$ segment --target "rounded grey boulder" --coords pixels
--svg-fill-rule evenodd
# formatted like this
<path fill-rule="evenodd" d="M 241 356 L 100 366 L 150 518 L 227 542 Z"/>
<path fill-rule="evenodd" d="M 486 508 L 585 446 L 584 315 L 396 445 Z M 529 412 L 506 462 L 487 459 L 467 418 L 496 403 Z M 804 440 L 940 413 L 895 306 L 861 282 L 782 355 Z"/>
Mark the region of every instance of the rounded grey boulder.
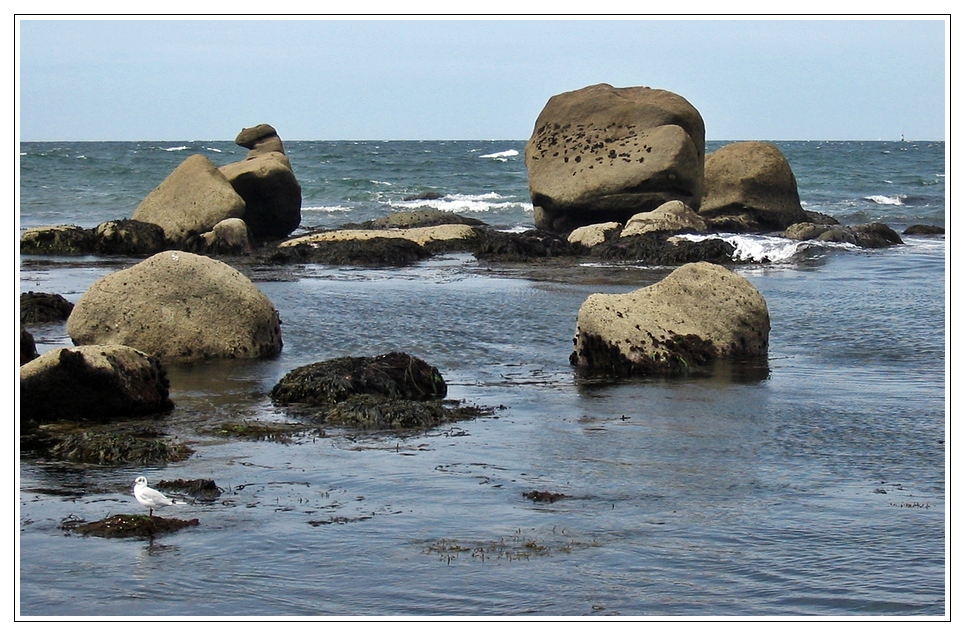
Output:
<path fill-rule="evenodd" d="M 210 231 L 216 224 L 228 218 L 241 217 L 245 214 L 245 201 L 213 163 L 205 155 L 196 154 L 187 158 L 156 188 L 141 202 L 132 215 L 133 220 L 158 225 L 163 229 L 165 237 L 170 241 L 179 243 L 194 234 Z"/>
<path fill-rule="evenodd" d="M 177 251 L 167 251 L 156 255 L 130 268 L 113 273 L 95 282 L 75 305 L 67 324 L 68 333 L 75 344 L 121 344 L 131 346 L 167 361 L 185 361 L 212 358 L 256 358 L 273 356 L 281 350 L 282 342 L 279 316 L 269 299 L 245 276 L 225 263 L 203 256 Z"/>
<path fill-rule="evenodd" d="M 811 221 L 811 217 L 801 206 L 796 179 L 786 158 L 779 148 L 767 142 L 748 141 L 729 144 L 707 156 L 704 173 L 705 195 L 698 212 L 715 231 L 760 232 L 783 231 L 794 224 Z"/>
<path fill-rule="evenodd" d="M 746 279 L 719 265 L 702 262 L 682 266 L 658 283 L 627 294 L 591 294 L 580 308 L 571 363 L 584 369 L 618 375 L 642 375 L 676 373 L 719 359 L 741 360 L 767 355 L 770 325 L 765 299 Z"/>

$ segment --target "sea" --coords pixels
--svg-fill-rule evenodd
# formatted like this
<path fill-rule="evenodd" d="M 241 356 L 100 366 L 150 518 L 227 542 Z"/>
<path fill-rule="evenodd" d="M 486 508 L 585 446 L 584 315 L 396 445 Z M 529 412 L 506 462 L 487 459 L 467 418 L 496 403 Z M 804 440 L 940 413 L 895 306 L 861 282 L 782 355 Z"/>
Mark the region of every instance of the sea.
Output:
<path fill-rule="evenodd" d="M 407 267 L 253 266 L 242 270 L 270 299 L 281 315 L 284 350 L 275 359 L 167 365 L 174 411 L 151 422 L 195 451 L 188 459 L 167 465 L 110 467 L 62 463 L 20 452 L 18 478 L 18 614 L 25 618 L 88 617 L 346 617 L 685 618 L 816 617 L 945 619 L 949 615 L 948 406 L 948 261 L 946 235 L 903 236 L 903 244 L 881 250 L 759 236 L 721 235 L 740 249 L 733 270 L 752 283 L 766 299 L 771 321 L 769 357 L 762 372 L 626 379 L 587 378 L 569 365 L 578 309 L 590 293 L 625 293 L 655 283 L 673 270 L 636 263 L 495 263 L 452 252 Z M 301 233 L 428 207 L 475 218 L 509 233 L 533 228 L 522 140 L 370 141 L 284 141 L 303 192 Z M 245 439 L 218 434 L 227 425 L 292 422 L 295 416 L 271 404 L 267 393 L 289 370 L 321 360 L 404 351 L 439 367 L 453 400 L 487 409 L 486 415 L 412 435 L 382 435 L 323 429 L 286 439 Z M 188 156 L 201 152 L 219 166 L 243 159 L 248 151 L 229 141 L 20 143 L 17 232 L 42 225 L 69 224 L 87 227 L 130 216 L 140 201 Z M 884 222 L 900 233 L 912 224 L 946 225 L 946 144 L 920 141 L 781 141 L 806 209 L 832 215 L 846 225 Z M 63 530 L 64 521 L 142 513 L 130 489 L 136 476 L 159 480 L 214 479 L 220 497 L 158 512 L 200 523 L 153 540 L 86 537 Z M 93 282 L 140 259 L 102 256 L 54 257 L 20 254 L 17 290 L 57 293 L 75 304 Z M 72 345 L 63 323 L 30 326 L 40 352 Z M 427 190 L 443 195 L 433 200 L 405 201 Z"/>

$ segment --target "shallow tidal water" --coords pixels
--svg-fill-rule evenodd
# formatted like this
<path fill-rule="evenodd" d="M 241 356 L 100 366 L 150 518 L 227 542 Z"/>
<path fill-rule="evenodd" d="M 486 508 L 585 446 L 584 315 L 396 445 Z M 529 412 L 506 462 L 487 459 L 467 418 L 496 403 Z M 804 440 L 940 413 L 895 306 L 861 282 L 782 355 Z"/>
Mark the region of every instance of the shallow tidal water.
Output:
<path fill-rule="evenodd" d="M 168 432 L 195 448 L 190 459 L 158 468 L 108 468 L 55 463 L 20 457 L 19 610 L 23 616 L 515 616 L 941 616 L 946 613 L 945 242 L 929 237 L 887 250 L 841 250 L 786 264 L 736 267 L 765 296 L 773 323 L 767 367 L 724 366 L 708 376 L 616 381 L 582 378 L 568 364 L 577 311 L 588 294 L 626 292 L 660 280 L 671 270 L 617 265 L 605 267 L 486 266 L 467 255 L 448 255 L 411 268 L 377 270 L 315 266 L 245 272 L 268 296 L 282 315 L 284 350 L 275 360 L 169 366 L 174 412 L 160 420 Z M 362 435 L 327 429 L 284 442 L 240 440 L 216 435 L 219 424 L 290 421 L 292 416 L 271 405 L 266 393 L 288 370 L 342 355 L 376 355 L 394 350 L 409 352 L 438 367 L 449 384 L 449 398 L 494 408 L 493 415 L 409 436 Z M 78 537 L 59 529 L 68 517 L 92 520 L 141 510 L 128 491 L 137 474 L 159 479 L 213 479 L 224 492 L 213 502 L 166 509 L 160 514 L 199 519 L 199 526 L 151 540 Z M 21 258 L 20 287 L 61 294 L 73 303 L 97 279 L 132 260 Z M 32 330 L 41 351 L 70 344 L 62 324 Z M 535 502 L 523 496 L 533 490 L 565 495 L 552 502 Z"/>

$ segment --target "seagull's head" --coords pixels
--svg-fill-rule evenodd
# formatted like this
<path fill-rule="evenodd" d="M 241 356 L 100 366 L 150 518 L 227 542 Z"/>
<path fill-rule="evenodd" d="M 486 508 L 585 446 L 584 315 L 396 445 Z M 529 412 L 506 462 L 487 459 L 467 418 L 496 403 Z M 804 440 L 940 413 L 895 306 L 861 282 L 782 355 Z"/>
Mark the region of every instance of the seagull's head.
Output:
<path fill-rule="evenodd" d="M 135 480 L 133 486 L 133 487 L 142 486 L 146 486 L 147 482 L 146 477 L 142 476 L 138 476 Z"/>

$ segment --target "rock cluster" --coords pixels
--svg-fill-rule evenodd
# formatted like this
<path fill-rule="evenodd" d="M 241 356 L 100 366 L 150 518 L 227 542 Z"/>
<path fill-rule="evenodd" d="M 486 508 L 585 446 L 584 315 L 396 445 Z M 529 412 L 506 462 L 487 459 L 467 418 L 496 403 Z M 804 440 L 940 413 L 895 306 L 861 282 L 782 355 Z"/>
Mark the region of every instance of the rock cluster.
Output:
<path fill-rule="evenodd" d="M 20 252 L 26 254 L 63 254 L 153 255 L 170 248 L 210 254 L 238 255 L 252 252 L 257 244 L 287 238 L 301 223 L 301 189 L 277 132 L 268 123 L 243 129 L 235 141 L 250 151 L 244 160 L 219 167 L 204 155 L 196 154 L 184 160 L 133 211 L 130 219 L 107 221 L 92 229 L 65 225 L 34 228 L 26 230 L 20 240 Z"/>
<path fill-rule="evenodd" d="M 568 232 L 580 226 L 609 221 L 624 223 L 635 213 L 652 210 L 669 200 L 681 200 L 694 209 L 698 207 L 702 196 L 705 136 L 704 123 L 698 111 L 682 97 L 671 92 L 643 87 L 615 88 L 607 84 L 599 84 L 552 97 L 539 115 L 525 152 L 536 225 L 540 229 Z"/>

